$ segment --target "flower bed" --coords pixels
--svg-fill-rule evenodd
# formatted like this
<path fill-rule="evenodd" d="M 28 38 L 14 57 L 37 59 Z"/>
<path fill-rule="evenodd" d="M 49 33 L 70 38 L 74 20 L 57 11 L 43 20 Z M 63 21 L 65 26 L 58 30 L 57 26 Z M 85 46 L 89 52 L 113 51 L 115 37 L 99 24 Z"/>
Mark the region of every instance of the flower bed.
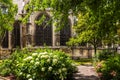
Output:
<path fill-rule="evenodd" d="M 98 62 L 96 66 L 96 69 L 98 73 L 98 75 L 101 79 L 102 80 L 120 80 L 120 54 L 116 54 L 116 55 L 108 58 L 107 60 Z"/>
<path fill-rule="evenodd" d="M 75 66 L 73 65 L 72 61 L 65 53 L 60 51 L 55 51 L 46 49 L 44 50 L 36 50 L 35 52 L 31 52 L 31 53 L 27 51 L 17 51 L 14 53 L 12 55 L 10 59 L 4 60 L 0 68 L 1 71 L 0 74 L 6 76 L 6 75 L 10 75 L 11 74 L 15 76 L 17 80 L 64 80 L 69 78 L 75 70 Z"/>

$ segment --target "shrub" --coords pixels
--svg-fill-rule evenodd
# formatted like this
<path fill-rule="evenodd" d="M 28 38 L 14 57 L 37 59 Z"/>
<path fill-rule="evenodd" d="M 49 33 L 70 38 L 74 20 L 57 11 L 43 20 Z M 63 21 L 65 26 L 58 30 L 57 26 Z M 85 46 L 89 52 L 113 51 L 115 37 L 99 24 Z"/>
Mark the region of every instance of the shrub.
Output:
<path fill-rule="evenodd" d="M 120 55 L 118 54 L 113 57 L 109 57 L 106 61 L 102 61 L 98 63 L 96 67 L 98 74 L 102 79 L 103 80 L 120 80 Z"/>
<path fill-rule="evenodd" d="M 75 71 L 75 66 L 73 66 L 72 61 L 64 52 L 59 51 L 47 50 L 49 49 L 42 50 L 38 49 L 40 50 L 36 50 L 35 52 L 31 52 L 31 53 L 27 51 L 16 51 L 16 52 L 12 54 L 11 58 L 4 61 L 3 64 L 2 68 L 1 69 L 2 71 L 0 73 L 4 74 L 2 75 L 7 75 L 11 73 L 11 74 L 15 75 L 17 80 L 64 80 L 73 74 L 71 73 Z M 25 52 L 27 53 L 24 53 Z M 5 69 L 2 69 L 3 68 Z"/>
<path fill-rule="evenodd" d="M 99 61 L 104 60 L 105 60 L 112 56 L 113 56 L 117 53 L 107 50 L 104 50 L 98 53 L 98 60 L 101 60 Z"/>

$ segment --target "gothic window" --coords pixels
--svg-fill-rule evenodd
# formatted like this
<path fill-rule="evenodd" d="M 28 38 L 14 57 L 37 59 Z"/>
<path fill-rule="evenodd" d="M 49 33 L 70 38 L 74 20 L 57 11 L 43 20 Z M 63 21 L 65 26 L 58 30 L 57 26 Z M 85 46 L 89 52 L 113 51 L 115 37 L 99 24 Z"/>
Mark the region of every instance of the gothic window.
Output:
<path fill-rule="evenodd" d="M 13 48 L 21 47 L 20 46 L 20 22 L 18 21 L 17 20 L 14 24 L 13 28 L 14 28 L 12 32 L 12 42 Z"/>
<path fill-rule="evenodd" d="M 48 25 L 48 21 L 50 21 L 50 17 L 48 15 L 44 14 L 42 14 L 38 16 L 37 19 L 38 20 L 40 20 L 43 16 L 44 15 L 45 17 L 44 21 L 39 25 L 40 24 L 36 24 L 36 26 L 35 29 L 36 27 L 35 32 L 35 46 L 42 46 L 46 45 L 47 46 L 52 46 L 52 25 L 50 22 Z"/>
<path fill-rule="evenodd" d="M 60 45 L 62 46 L 66 46 L 66 42 L 69 41 L 69 40 L 71 36 L 71 22 L 69 18 L 65 25 L 60 31 Z"/>
<path fill-rule="evenodd" d="M 2 48 L 8 48 L 8 31 L 6 31 L 4 38 L 2 42 Z"/>

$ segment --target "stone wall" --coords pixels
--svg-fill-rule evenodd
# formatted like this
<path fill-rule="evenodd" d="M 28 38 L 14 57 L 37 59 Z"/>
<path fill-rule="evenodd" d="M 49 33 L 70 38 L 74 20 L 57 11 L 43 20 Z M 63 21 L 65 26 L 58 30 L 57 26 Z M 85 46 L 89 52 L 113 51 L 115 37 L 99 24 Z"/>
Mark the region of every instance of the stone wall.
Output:
<path fill-rule="evenodd" d="M 86 58 L 92 58 L 94 55 L 94 49 L 92 48 L 82 48 L 78 47 L 80 48 L 76 48 L 62 47 L 47 47 L 54 50 L 60 50 L 65 52 L 70 55 L 73 59 Z M 13 51 L 16 51 L 12 49 L 13 50 L 9 49 L 2 49 L 0 52 L 0 57 L 1 59 L 8 58 Z M 44 49 L 46 47 L 36 47 L 32 48 L 29 48 L 30 51 L 36 50 L 36 49 L 40 48 Z M 120 49 L 119 48 L 117 49 L 111 49 L 109 50 L 116 51 L 119 53 L 120 53 Z M 96 50 L 98 51 L 96 52 L 99 52 L 105 49 L 106 48 L 100 48 Z"/>

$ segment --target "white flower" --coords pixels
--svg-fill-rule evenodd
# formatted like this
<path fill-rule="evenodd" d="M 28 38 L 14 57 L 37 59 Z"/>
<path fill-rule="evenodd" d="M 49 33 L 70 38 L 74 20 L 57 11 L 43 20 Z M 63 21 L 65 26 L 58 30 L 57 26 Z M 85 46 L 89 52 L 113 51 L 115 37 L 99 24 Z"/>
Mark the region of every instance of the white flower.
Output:
<path fill-rule="evenodd" d="M 30 63 L 34 63 L 33 59 L 32 61 L 31 59 Z"/>
<path fill-rule="evenodd" d="M 52 67 L 50 67 L 49 66 L 48 71 L 52 71 Z"/>
<path fill-rule="evenodd" d="M 19 75 L 22 75 L 24 73 L 20 72 Z"/>
<path fill-rule="evenodd" d="M 41 55 L 41 58 L 44 58 L 45 56 L 46 55 Z"/>
<path fill-rule="evenodd" d="M 53 63 L 56 64 L 58 60 L 57 59 L 53 59 Z"/>
<path fill-rule="evenodd" d="M 28 61 L 34 59 L 30 56 L 28 56 L 28 57 L 24 59 L 24 61 Z"/>
<path fill-rule="evenodd" d="M 36 61 L 39 61 L 39 58 L 36 58 Z"/>
<path fill-rule="evenodd" d="M 40 69 L 42 70 L 40 71 L 45 71 L 45 67 L 44 67 Z"/>
<path fill-rule="evenodd" d="M 46 53 L 48 52 L 43 52 L 38 54 L 44 55 L 48 54 Z"/>
<path fill-rule="evenodd" d="M 62 64 L 62 66 L 65 66 L 65 64 Z"/>
<path fill-rule="evenodd" d="M 48 59 L 50 57 L 47 55 L 45 55 L 45 58 Z"/>
<path fill-rule="evenodd" d="M 37 53 L 33 53 L 32 56 L 37 56 L 39 54 Z"/>
<path fill-rule="evenodd" d="M 50 57 L 47 55 L 42 55 L 41 58 L 45 58 L 46 59 Z"/>
<path fill-rule="evenodd" d="M 62 71 L 63 70 L 59 69 L 58 72 L 61 73 Z"/>
<path fill-rule="evenodd" d="M 53 58 L 58 58 L 57 55 L 54 55 Z"/>
<path fill-rule="evenodd" d="M 62 71 L 67 71 L 67 69 L 66 68 L 62 68 Z"/>
<path fill-rule="evenodd" d="M 42 57 L 41 56 L 41 54 L 38 54 L 38 58 Z"/>
<path fill-rule="evenodd" d="M 29 73 L 26 77 L 28 78 L 32 76 L 30 75 Z"/>
<path fill-rule="evenodd" d="M 35 62 L 35 65 L 39 65 L 39 62 Z"/>
<path fill-rule="evenodd" d="M 26 58 L 29 60 L 31 60 L 33 58 L 30 56 Z"/>
<path fill-rule="evenodd" d="M 52 54 L 54 53 L 49 53 L 50 56 L 54 55 Z"/>
<path fill-rule="evenodd" d="M 47 54 L 47 52 L 44 52 L 44 54 Z"/>
<path fill-rule="evenodd" d="M 16 64 L 16 66 L 19 66 L 19 64 Z"/>
<path fill-rule="evenodd" d="M 47 62 L 50 62 L 50 59 L 47 59 Z"/>
<path fill-rule="evenodd" d="M 30 80 L 34 80 L 31 78 L 27 79 Z"/>

